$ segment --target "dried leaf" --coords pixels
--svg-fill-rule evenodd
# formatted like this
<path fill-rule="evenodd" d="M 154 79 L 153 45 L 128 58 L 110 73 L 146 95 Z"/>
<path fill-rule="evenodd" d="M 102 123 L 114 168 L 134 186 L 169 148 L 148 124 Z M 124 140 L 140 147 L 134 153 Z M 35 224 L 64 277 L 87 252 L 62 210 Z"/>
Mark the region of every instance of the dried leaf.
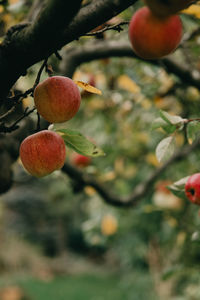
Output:
<path fill-rule="evenodd" d="M 85 90 L 91 93 L 97 94 L 101 95 L 102 93 L 100 90 L 92 86 L 87 83 L 80 81 L 75 81 L 77 80 L 73 81 L 80 87 Z"/>

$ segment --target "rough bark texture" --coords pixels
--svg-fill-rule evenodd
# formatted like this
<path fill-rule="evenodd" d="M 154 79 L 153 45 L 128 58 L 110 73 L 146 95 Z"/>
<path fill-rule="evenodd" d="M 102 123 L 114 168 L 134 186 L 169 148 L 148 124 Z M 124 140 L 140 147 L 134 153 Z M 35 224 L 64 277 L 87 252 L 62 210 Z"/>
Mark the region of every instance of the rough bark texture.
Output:
<path fill-rule="evenodd" d="M 28 68 L 37 62 L 47 57 L 63 46 L 78 38 L 83 34 L 95 28 L 136 2 L 136 0 L 117 0 L 113 1 L 109 0 L 93 0 L 90 5 L 80 8 L 82 0 L 75 0 L 70 3 L 70 10 L 68 1 L 56 0 L 45 1 L 43 8 L 32 23 L 28 23 L 20 24 L 11 28 L 8 32 L 3 42 L 0 47 L 0 80 L 1 84 L 0 99 L 0 105 L 2 104 L 11 87 L 21 75 L 25 75 Z"/>
<path fill-rule="evenodd" d="M 36 63 L 46 58 L 65 45 L 78 38 L 84 34 L 105 22 L 135 3 L 138 0 L 94 0 L 89 4 L 81 7 L 82 0 L 75 0 L 69 3 L 69 1 L 58 0 L 38 1 L 36 0 L 25 22 L 12 27 L 7 33 L 4 40 L 0 46 L 0 80 L 1 84 L 0 95 L 0 109 L 1 115 L 7 112 L 4 109 L 7 96 L 11 88 L 20 76 L 26 75 L 27 69 Z M 22 122 L 25 124 L 21 124 L 19 129 L 11 134 L 2 134 L 0 137 L 0 157 L 1 161 L 0 172 L 0 194 L 9 189 L 12 183 L 12 164 L 18 156 L 18 151 L 20 143 L 26 136 L 32 133 L 36 126 L 27 118 Z"/>

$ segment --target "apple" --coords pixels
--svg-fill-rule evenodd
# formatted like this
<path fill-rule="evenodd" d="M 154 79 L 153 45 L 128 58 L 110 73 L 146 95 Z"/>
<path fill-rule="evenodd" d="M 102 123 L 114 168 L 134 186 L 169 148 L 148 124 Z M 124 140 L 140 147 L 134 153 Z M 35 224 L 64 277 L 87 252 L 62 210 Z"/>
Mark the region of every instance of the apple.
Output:
<path fill-rule="evenodd" d="M 51 123 L 61 123 L 69 120 L 74 117 L 74 116 L 78 111 L 80 106 L 81 100 L 81 96 L 79 90 L 77 86 L 72 79 L 62 76 L 54 76 L 48 78 L 42 82 L 37 85 L 34 92 L 34 98 L 35 106 L 39 114 L 46 120 Z"/>
<path fill-rule="evenodd" d="M 62 168 L 64 164 L 66 155 L 66 149 L 64 141 L 61 136 L 52 131 L 44 130 L 31 135 L 24 139 L 20 146 L 20 157 L 23 165 L 26 170 L 32 175 L 38 177 L 42 177 L 47 175 L 58 169 Z"/>
<path fill-rule="evenodd" d="M 144 0 L 145 4 L 149 5 L 148 6 L 151 10 L 153 14 L 159 17 L 164 17 L 175 14 L 182 10 L 187 8 L 195 0 L 170 0 L 166 1 L 160 0 Z"/>
<path fill-rule="evenodd" d="M 91 158 L 77 153 L 75 153 L 72 157 L 72 164 L 73 164 L 78 167 L 88 167 L 86 166 L 90 165 L 91 161 Z"/>
<path fill-rule="evenodd" d="M 185 185 L 185 193 L 187 197 L 191 202 L 195 204 L 200 205 L 200 173 L 196 173 L 192 175 L 188 178 L 188 179 Z"/>
<path fill-rule="evenodd" d="M 182 23 L 180 17 L 177 15 L 170 16 L 166 18 L 159 18 L 152 14 L 151 10 L 147 7 L 142 7 L 134 14 L 130 22 L 129 29 L 129 38 L 133 48 L 134 52 L 140 57 L 144 59 L 158 59 L 163 57 L 173 52 L 178 46 L 181 40 L 182 34 Z"/>

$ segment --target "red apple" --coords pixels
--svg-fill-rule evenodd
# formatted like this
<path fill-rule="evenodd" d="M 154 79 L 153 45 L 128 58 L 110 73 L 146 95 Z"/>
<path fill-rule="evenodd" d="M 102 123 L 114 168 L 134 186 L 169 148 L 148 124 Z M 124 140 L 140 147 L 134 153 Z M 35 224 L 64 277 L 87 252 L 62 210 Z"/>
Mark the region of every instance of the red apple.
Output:
<path fill-rule="evenodd" d="M 196 173 L 191 176 L 190 176 L 185 185 L 185 193 L 187 197 L 191 202 L 195 204 L 200 205 L 200 173 Z"/>
<path fill-rule="evenodd" d="M 166 1 L 160 0 L 144 0 L 144 1 L 148 6 L 151 10 L 154 15 L 161 17 L 163 17 L 175 14 L 179 12 L 179 11 L 187 8 L 195 0 L 170 0 Z"/>
<path fill-rule="evenodd" d="M 146 59 L 158 59 L 167 55 L 171 53 L 176 49 L 179 44 L 181 40 L 182 34 L 182 25 L 180 17 L 177 15 L 170 16 L 166 18 L 159 18 L 152 14 L 151 10 L 147 7 L 143 7 L 136 12 L 133 16 L 130 22 L 129 29 L 129 38 L 131 42 L 134 52 L 140 57 Z"/>
<path fill-rule="evenodd" d="M 44 130 L 29 136 L 21 143 L 20 150 L 20 157 L 23 165 L 28 172 L 32 175 L 38 177 L 42 177 L 47 175 L 58 169 L 62 168 L 64 164 L 66 155 L 66 149 L 64 141 L 61 136 L 54 132 L 46 130 Z"/>
<path fill-rule="evenodd" d="M 91 158 L 77 153 L 75 153 L 72 157 L 72 164 L 76 165 L 74 166 L 83 167 L 88 167 L 86 166 L 90 165 L 91 161 Z"/>
<path fill-rule="evenodd" d="M 67 121 L 71 119 L 78 111 L 80 106 L 81 100 L 81 96 L 79 90 L 77 86 L 72 79 L 62 76 L 54 76 L 48 78 L 42 82 L 38 84 L 34 92 L 34 100 L 37 110 L 42 117 L 46 120 L 51 123 L 59 123 Z"/>

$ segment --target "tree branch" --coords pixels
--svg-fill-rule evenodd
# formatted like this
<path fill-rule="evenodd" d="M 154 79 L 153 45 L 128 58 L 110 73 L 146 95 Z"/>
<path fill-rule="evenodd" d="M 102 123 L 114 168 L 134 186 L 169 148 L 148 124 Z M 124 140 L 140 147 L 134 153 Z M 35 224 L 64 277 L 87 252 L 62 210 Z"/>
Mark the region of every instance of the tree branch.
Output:
<path fill-rule="evenodd" d="M 92 186 L 96 190 L 106 203 L 120 207 L 128 207 L 136 205 L 141 199 L 153 190 L 153 184 L 169 166 L 173 165 L 176 162 L 188 156 L 192 151 L 198 147 L 200 143 L 200 138 L 190 146 L 186 146 L 176 153 L 163 165 L 152 173 L 148 179 L 142 183 L 137 185 L 132 193 L 128 196 L 122 196 L 120 197 L 113 194 L 105 187 L 100 184 L 94 178 L 83 173 L 79 170 L 68 164 L 63 167 L 63 171 L 81 186 Z M 139 59 L 134 53 L 129 43 L 128 42 L 110 41 L 96 41 L 77 48 L 73 47 L 67 50 L 60 65 L 62 72 L 67 76 L 72 76 L 76 68 L 82 63 L 88 62 L 93 60 L 116 56 L 119 57 L 127 56 Z M 170 59 L 166 58 L 162 60 L 162 66 L 166 68 L 168 72 L 172 73 L 179 77 L 183 82 L 188 83 L 197 87 L 200 87 L 200 81 L 196 80 L 189 71 L 178 65 Z M 160 61 L 148 61 L 148 63 L 153 64 L 160 65 Z"/>
<path fill-rule="evenodd" d="M 77 48 L 73 47 L 68 49 L 63 57 L 63 59 L 60 65 L 61 70 L 63 74 L 67 76 L 72 77 L 75 70 L 80 64 L 94 60 L 99 59 L 111 57 L 130 57 L 141 60 L 140 58 L 136 56 L 133 51 L 131 46 L 129 42 L 119 41 L 108 41 L 102 40 L 104 41 L 96 41 Z M 187 69 L 177 63 L 173 60 L 169 58 L 164 58 L 161 60 L 149 60 L 145 62 L 147 63 L 159 66 L 165 68 L 168 73 L 172 73 L 181 79 L 181 81 L 188 85 L 190 85 L 200 88 L 200 80 L 195 78 L 191 72 Z"/>
<path fill-rule="evenodd" d="M 98 26 L 101 25 L 127 8 L 137 2 L 137 0 L 93 0 L 90 4 L 82 8 L 67 28 L 64 33 L 63 38 L 66 44 L 74 40 L 78 37 L 82 36 Z"/>
<path fill-rule="evenodd" d="M 69 10 L 69 4 L 67 1 L 59 0 L 49 0 L 46 4 L 37 17 L 34 23 L 20 24 L 11 28 L 8 32 L 0 48 L 0 81 L 4 91 L 2 94 L 1 102 L 8 92 L 19 76 L 25 74 L 28 67 L 40 60 L 49 56 L 57 47 L 59 42 L 57 38 L 63 30 L 71 21 L 79 9 L 81 4 L 81 0 L 74 0 L 71 4 Z"/>
<path fill-rule="evenodd" d="M 93 0 L 90 5 L 83 7 L 78 14 L 74 17 L 80 8 L 81 0 L 75 0 L 70 3 L 70 10 L 68 1 L 58 0 L 50 0 L 38 15 L 33 24 L 22 24 L 13 28 L 9 31 L 0 47 L 0 80 L 2 88 L 0 96 L 0 105 L 12 86 L 20 76 L 26 74 L 27 68 L 39 61 L 47 57 L 66 44 L 78 38 L 116 15 L 136 2 L 136 0 Z"/>
<path fill-rule="evenodd" d="M 109 189 L 99 183 L 92 176 L 83 173 L 83 172 L 67 163 L 66 163 L 62 169 L 65 174 L 66 174 L 73 180 L 81 186 L 90 186 L 94 188 L 106 203 L 118 207 L 124 207 L 126 208 L 135 206 L 141 200 L 147 195 L 152 192 L 154 187 L 154 183 L 164 172 L 168 168 L 178 161 L 188 157 L 188 155 L 200 145 L 200 139 L 198 139 L 190 146 L 184 146 L 178 151 L 165 163 L 151 174 L 148 179 L 144 180 L 144 182 L 137 185 L 131 194 L 127 196 L 118 196 L 111 193 Z"/>

